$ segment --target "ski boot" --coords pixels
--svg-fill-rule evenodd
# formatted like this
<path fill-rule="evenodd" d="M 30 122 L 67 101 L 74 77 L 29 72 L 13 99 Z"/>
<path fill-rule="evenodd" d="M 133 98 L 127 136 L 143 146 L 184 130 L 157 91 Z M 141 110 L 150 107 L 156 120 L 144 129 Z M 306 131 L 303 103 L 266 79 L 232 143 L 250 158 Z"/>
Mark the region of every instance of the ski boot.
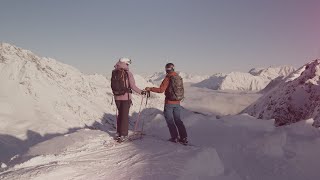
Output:
<path fill-rule="evenodd" d="M 175 143 L 178 143 L 179 142 L 178 138 L 170 138 L 168 141 Z"/>
<path fill-rule="evenodd" d="M 119 143 L 125 142 L 129 140 L 129 137 L 127 136 L 120 136 L 117 140 L 118 144 Z"/>
<path fill-rule="evenodd" d="M 119 133 L 116 133 L 116 134 L 113 139 L 116 141 L 118 141 L 118 140 L 120 137 Z"/>
<path fill-rule="evenodd" d="M 188 141 L 187 138 L 181 138 L 180 137 L 179 142 L 184 145 L 188 145 Z"/>

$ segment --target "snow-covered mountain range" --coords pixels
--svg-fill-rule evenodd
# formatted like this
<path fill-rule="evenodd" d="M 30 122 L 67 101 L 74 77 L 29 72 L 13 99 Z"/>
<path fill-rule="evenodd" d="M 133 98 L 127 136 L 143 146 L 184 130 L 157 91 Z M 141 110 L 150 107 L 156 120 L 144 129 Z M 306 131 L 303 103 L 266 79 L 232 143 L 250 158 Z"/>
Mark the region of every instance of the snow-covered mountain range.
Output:
<path fill-rule="evenodd" d="M 315 60 L 303 66 L 298 70 L 290 76 L 277 83 L 276 82 L 274 87 L 269 87 L 267 93 L 253 104 L 244 110 L 244 112 L 261 119 L 275 119 L 276 126 L 285 125 L 312 118 L 317 122 L 320 122 L 320 85 L 319 87 L 320 79 L 320 60 Z M 315 123 L 316 126 L 320 126 L 320 124 Z"/>
<path fill-rule="evenodd" d="M 278 67 L 271 67 L 263 69 L 262 68 L 256 69 L 251 69 L 248 73 L 238 72 L 233 72 L 225 74 L 220 73 L 212 76 L 210 78 L 196 84 L 194 86 L 203 88 L 207 88 L 215 90 L 229 90 L 252 91 L 258 91 L 263 89 L 274 79 L 281 77 L 285 77 L 295 71 L 294 67 L 288 66 L 282 66 Z"/>
<path fill-rule="evenodd" d="M 211 76 L 203 75 L 193 75 L 181 72 L 178 72 L 180 76 L 184 79 L 184 82 L 192 84 L 192 86 L 202 88 L 207 88 L 215 90 L 224 90 L 247 91 L 258 91 L 262 90 L 273 80 L 280 77 L 285 77 L 289 75 L 296 70 L 291 66 L 278 66 L 280 67 L 256 68 L 251 69 L 248 73 L 242 72 L 221 73 L 217 73 Z M 160 85 L 165 76 L 165 72 L 158 72 L 148 77 L 147 76 L 148 81 L 154 84 Z"/>

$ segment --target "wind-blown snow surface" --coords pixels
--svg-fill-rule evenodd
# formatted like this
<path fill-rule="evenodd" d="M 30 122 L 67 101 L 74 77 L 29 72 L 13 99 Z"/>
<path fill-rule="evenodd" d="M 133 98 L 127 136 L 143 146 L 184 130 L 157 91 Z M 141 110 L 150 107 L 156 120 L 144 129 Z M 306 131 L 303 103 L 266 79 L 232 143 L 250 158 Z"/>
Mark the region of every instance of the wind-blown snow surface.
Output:
<path fill-rule="evenodd" d="M 318 152 L 320 145 L 320 139 L 319 130 L 311 127 L 313 120 L 303 121 L 290 126 L 277 128 L 273 127 L 273 121 L 264 121 L 245 115 L 232 115 L 216 119 L 215 113 L 222 114 L 233 114 L 258 97 L 252 94 L 241 93 L 233 95 L 229 92 L 194 89 L 186 87 L 187 98 L 183 104 L 194 110 L 199 110 L 200 114 L 184 109 L 182 113 L 192 146 L 184 146 L 166 141 L 169 134 L 162 111 L 163 103 L 163 98 L 153 95 L 141 114 L 146 134 L 143 139 L 121 144 L 114 144 L 112 137 L 115 131 L 112 125 L 114 118 L 114 106 L 110 106 L 111 96 L 110 82 L 103 77 L 98 75 L 88 76 L 71 67 L 52 60 L 38 57 L 34 58 L 32 53 L 6 44 L 1 44 L 0 83 L 7 85 L 0 87 L 1 108 L 0 117 L 0 156 L 1 160 L 0 179 L 7 180 L 25 180 L 84 179 L 103 180 L 107 179 L 122 180 L 148 180 L 152 179 L 183 180 L 214 180 L 285 180 L 317 179 L 320 159 Z M 210 106 L 220 106 L 226 107 L 229 102 L 231 107 L 221 112 L 223 108 L 204 108 L 201 103 Z M 139 105 L 133 105 L 131 121 L 136 118 Z M 217 103 L 208 103 L 208 96 L 214 96 L 214 92 L 218 98 L 213 98 Z M 140 86 L 148 85 L 142 78 L 136 77 L 140 81 Z M 141 99 L 135 96 L 134 103 L 139 104 Z M 22 151 L 10 152 L 18 148 Z M 80 106 L 81 111 L 73 108 Z M 90 127 L 82 128 L 87 123 Z M 242 100 L 232 101 L 233 98 Z"/>
<path fill-rule="evenodd" d="M 256 117 L 263 119 L 275 119 L 276 125 L 284 125 L 294 123 L 298 121 L 313 118 L 316 122 L 320 122 L 320 90 L 319 86 L 320 72 L 320 60 L 315 60 L 302 67 L 295 73 L 287 79 L 286 79 L 277 86 L 271 90 L 257 101 L 257 102 L 253 104 L 244 111 Z"/>
<path fill-rule="evenodd" d="M 238 72 L 233 72 L 226 74 L 219 73 L 214 75 L 207 79 L 194 85 L 195 87 L 206 88 L 217 90 L 229 90 L 252 91 L 258 91 L 263 89 L 274 79 L 281 76 L 285 77 L 289 75 L 294 72 L 294 68 L 290 66 L 283 66 L 279 67 L 271 67 L 264 69 L 251 69 L 248 73 Z"/>
<path fill-rule="evenodd" d="M 109 128 L 104 131 L 97 130 L 83 129 L 67 135 L 57 137 L 34 146 L 11 168 L 0 174 L 1 179 L 67 179 L 131 179 L 135 180 L 162 179 L 188 179 L 192 180 L 196 179 L 241 180 L 267 180 L 272 179 L 277 180 L 290 179 L 295 180 L 308 179 L 317 179 L 320 159 L 317 155 L 320 144 L 319 130 L 311 127 L 312 120 L 299 123 L 289 127 L 275 128 L 272 121 L 262 121 L 245 115 L 231 116 L 218 120 L 213 117 L 196 114 L 184 111 L 184 119 L 191 141 L 196 146 L 184 146 L 167 142 L 167 129 L 164 118 L 160 112 L 147 120 L 146 135 L 143 139 L 118 145 L 114 145 L 112 138 L 108 133 L 114 133 Z"/>

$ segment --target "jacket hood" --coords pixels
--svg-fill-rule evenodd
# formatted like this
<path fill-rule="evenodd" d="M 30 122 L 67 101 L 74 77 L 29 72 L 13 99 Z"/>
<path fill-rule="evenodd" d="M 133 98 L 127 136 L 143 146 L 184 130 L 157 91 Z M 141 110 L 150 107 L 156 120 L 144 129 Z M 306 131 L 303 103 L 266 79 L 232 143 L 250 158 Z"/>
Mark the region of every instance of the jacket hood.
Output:
<path fill-rule="evenodd" d="M 115 66 L 113 67 L 116 69 L 120 69 L 129 70 L 129 67 L 126 63 L 122 62 L 117 62 Z"/>

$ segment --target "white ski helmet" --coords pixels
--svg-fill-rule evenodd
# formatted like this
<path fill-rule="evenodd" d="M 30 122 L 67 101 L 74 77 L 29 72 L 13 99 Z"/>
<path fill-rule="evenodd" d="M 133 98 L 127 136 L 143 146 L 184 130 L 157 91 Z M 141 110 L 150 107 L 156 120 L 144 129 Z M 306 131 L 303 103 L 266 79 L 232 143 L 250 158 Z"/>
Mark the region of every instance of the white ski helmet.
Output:
<path fill-rule="evenodd" d="M 119 59 L 119 62 L 123 62 L 127 64 L 128 65 L 130 65 L 132 63 L 131 59 L 124 57 L 123 57 Z"/>

